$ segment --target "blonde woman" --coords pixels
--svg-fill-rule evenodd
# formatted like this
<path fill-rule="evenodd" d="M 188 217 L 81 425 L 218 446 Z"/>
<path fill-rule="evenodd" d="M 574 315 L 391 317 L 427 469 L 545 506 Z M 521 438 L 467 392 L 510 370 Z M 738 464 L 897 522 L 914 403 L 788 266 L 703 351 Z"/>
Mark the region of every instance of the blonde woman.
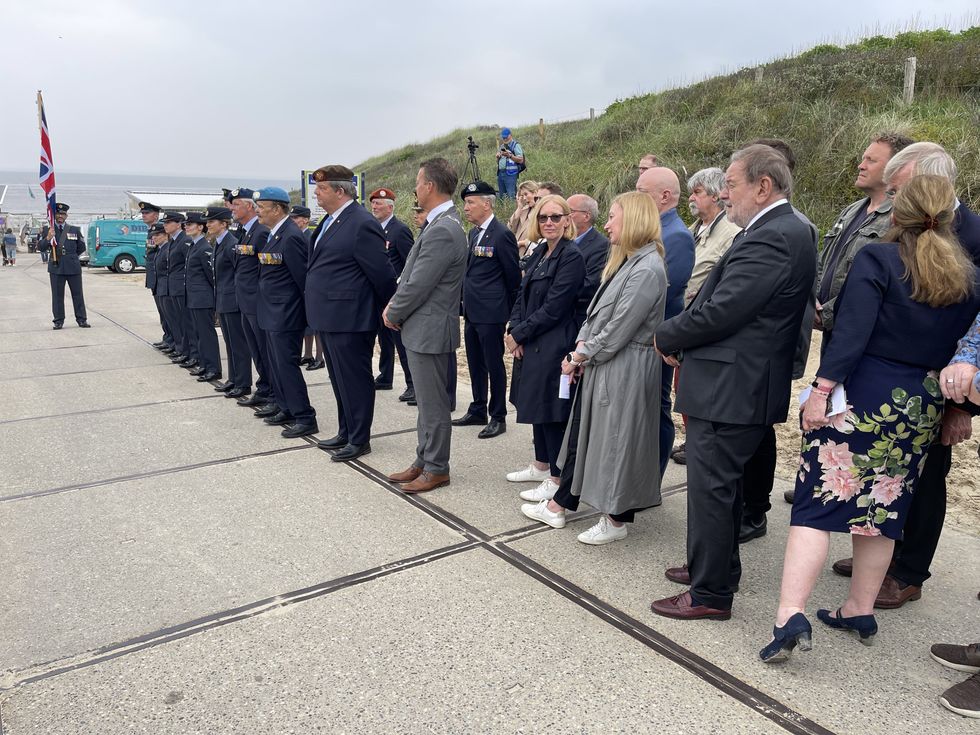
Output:
<path fill-rule="evenodd" d="M 948 179 L 931 175 L 914 176 L 896 195 L 892 212 L 893 226 L 880 243 L 868 244 L 857 254 L 837 301 L 835 329 L 823 353 L 812 391 L 802 410 L 803 443 L 773 640 L 759 652 L 763 662 L 783 661 L 799 643 L 802 650 L 810 649 L 811 627 L 803 611 L 828 555 L 831 531 L 851 534 L 854 565 L 848 597 L 837 610 L 819 609 L 816 616 L 828 627 L 855 632 L 869 646 L 878 630 L 872 607 L 891 560 L 895 538 L 900 537 L 925 455 L 940 429 L 944 402 L 937 374 L 947 364 L 980 308 L 977 270 L 951 232 L 955 194 Z M 847 412 L 828 417 L 831 392 L 842 383 L 849 403 Z"/>
<path fill-rule="evenodd" d="M 605 228 L 612 245 L 599 288 L 590 305 L 574 350 L 562 361 L 562 373 L 580 381 L 559 464 L 563 467 L 559 488 L 553 498 L 521 506 L 524 515 L 557 528 L 564 527 L 566 510 L 576 510 L 581 501 L 604 513 L 597 524 L 577 536 L 580 542 L 597 546 L 625 538 L 636 511 L 660 504 L 659 435 L 661 360 L 652 344 L 655 331 L 664 319 L 667 285 L 659 213 L 653 201 L 646 193 L 632 192 L 618 196 L 612 203 Z"/>
<path fill-rule="evenodd" d="M 520 184 L 517 193 L 517 207 L 508 221 L 507 226 L 514 234 L 518 243 L 519 257 L 524 257 L 529 241 L 528 235 L 531 225 L 531 215 L 536 203 L 535 195 L 539 187 L 538 181 L 525 181 Z"/>

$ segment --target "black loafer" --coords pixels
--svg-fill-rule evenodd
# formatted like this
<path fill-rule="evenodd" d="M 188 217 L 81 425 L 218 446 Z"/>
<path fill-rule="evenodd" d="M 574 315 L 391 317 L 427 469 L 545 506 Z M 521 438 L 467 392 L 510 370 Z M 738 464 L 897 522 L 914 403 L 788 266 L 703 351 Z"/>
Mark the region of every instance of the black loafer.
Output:
<path fill-rule="evenodd" d="M 310 435 L 318 432 L 318 426 L 316 422 L 309 423 L 295 424 L 291 427 L 283 430 L 280 434 L 285 438 L 296 438 Z"/>
<path fill-rule="evenodd" d="M 198 382 L 208 382 L 216 379 L 220 379 L 221 375 L 219 373 L 211 371 L 212 372 L 206 372 L 199 376 L 197 379 Z"/>
<path fill-rule="evenodd" d="M 206 368 L 202 365 L 198 365 L 189 371 L 190 375 L 195 376 L 200 376 L 206 374 Z"/>
<path fill-rule="evenodd" d="M 183 361 L 177 364 L 182 368 L 190 370 L 198 366 L 199 362 L 195 359 L 191 358 L 188 358 Z"/>
<path fill-rule="evenodd" d="M 228 398 L 233 398 L 237 399 L 249 395 L 251 391 L 247 388 L 237 387 L 233 387 L 224 393 L 225 397 Z"/>
<path fill-rule="evenodd" d="M 404 402 L 415 401 L 415 393 L 413 388 L 409 386 L 398 398 L 398 400 Z"/>
<path fill-rule="evenodd" d="M 293 420 L 291 415 L 284 411 L 278 411 L 275 415 L 267 416 L 263 419 L 264 423 L 275 426 L 283 425 L 289 423 Z"/>
<path fill-rule="evenodd" d="M 370 442 L 360 445 L 348 444 L 336 452 L 331 456 L 331 460 L 337 462 L 344 462 L 353 460 L 370 453 L 371 449 Z"/>
<path fill-rule="evenodd" d="M 279 407 L 273 403 L 269 403 L 256 411 L 254 415 L 258 418 L 265 418 L 274 416 L 280 412 Z"/>
<path fill-rule="evenodd" d="M 172 355 L 170 359 L 172 363 L 179 364 L 188 359 L 188 357 L 178 352 Z"/>
<path fill-rule="evenodd" d="M 763 536 L 767 534 L 767 519 L 765 513 L 758 516 L 743 515 L 738 538 L 738 543 L 744 543 Z"/>
<path fill-rule="evenodd" d="M 481 416 L 467 412 L 460 418 L 452 420 L 451 425 L 455 426 L 483 425 L 487 423 L 487 415 Z"/>
<path fill-rule="evenodd" d="M 317 441 L 317 446 L 323 449 L 340 449 L 348 445 L 348 439 L 339 435 L 339 434 L 329 439 L 325 439 Z"/>
<path fill-rule="evenodd" d="M 229 381 L 221 383 L 214 387 L 215 392 L 226 392 L 230 391 L 234 388 L 234 384 Z"/>
<path fill-rule="evenodd" d="M 261 406 L 271 402 L 268 396 L 257 393 L 248 398 L 241 398 L 236 402 L 240 405 L 246 407 Z"/>
<path fill-rule="evenodd" d="M 159 342 L 152 343 L 153 347 L 159 350 L 166 346 L 166 342 L 161 341 Z"/>
<path fill-rule="evenodd" d="M 504 420 L 491 420 L 484 429 L 479 432 L 478 437 L 480 439 L 494 438 L 506 432 L 506 424 Z"/>

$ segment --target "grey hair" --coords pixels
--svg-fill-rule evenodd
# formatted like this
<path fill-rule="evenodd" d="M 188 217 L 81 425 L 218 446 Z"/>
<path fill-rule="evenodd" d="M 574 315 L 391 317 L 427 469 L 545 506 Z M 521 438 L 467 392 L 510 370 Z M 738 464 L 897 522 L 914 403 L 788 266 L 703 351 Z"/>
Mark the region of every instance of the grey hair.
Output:
<path fill-rule="evenodd" d="M 890 183 L 896 174 L 910 164 L 913 164 L 913 172 L 917 175 L 928 174 L 942 177 L 955 185 L 957 174 L 957 168 L 953 159 L 941 145 L 931 142 L 918 142 L 910 145 L 896 153 L 886 164 L 883 175 L 886 185 Z"/>
<path fill-rule="evenodd" d="M 703 188 L 706 193 L 717 198 L 724 187 L 725 179 L 725 174 L 719 167 L 709 167 L 698 171 L 689 178 L 687 182 L 687 188 L 690 193 L 699 187 Z"/>
<path fill-rule="evenodd" d="M 383 198 L 379 197 L 374 200 L 376 201 L 380 201 L 387 205 L 394 207 L 395 203 L 394 200 L 387 198 Z"/>
<path fill-rule="evenodd" d="M 775 149 L 767 145 L 753 144 L 734 152 L 731 157 L 732 164 L 739 161 L 744 163 L 746 180 L 750 183 L 754 183 L 764 177 L 770 178 L 774 189 L 788 198 L 792 194 L 793 179 L 786 157 Z"/>
<path fill-rule="evenodd" d="M 351 181 L 330 181 L 325 183 L 328 183 L 331 188 L 342 191 L 348 196 L 353 199 L 357 199 L 357 186 Z"/>
<path fill-rule="evenodd" d="M 577 194 L 572 196 L 582 197 L 583 208 L 589 216 L 592 224 L 598 219 L 599 209 L 597 201 L 593 198 L 584 194 Z"/>
<path fill-rule="evenodd" d="M 489 203 L 492 207 L 496 203 L 496 199 L 497 199 L 496 195 L 478 195 L 483 201 Z"/>

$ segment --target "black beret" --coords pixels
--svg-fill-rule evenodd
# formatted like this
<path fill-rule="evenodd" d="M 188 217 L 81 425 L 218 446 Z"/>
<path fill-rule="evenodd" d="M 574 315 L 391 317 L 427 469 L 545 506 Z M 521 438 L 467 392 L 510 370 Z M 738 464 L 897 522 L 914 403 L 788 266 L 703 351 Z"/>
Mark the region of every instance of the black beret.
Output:
<path fill-rule="evenodd" d="M 474 181 L 464 187 L 460 194 L 461 198 L 464 199 L 469 196 L 496 196 L 496 192 L 492 186 L 488 183 L 483 181 Z"/>
<path fill-rule="evenodd" d="M 294 205 L 291 209 L 289 213 L 290 217 L 300 217 L 311 218 L 311 210 L 307 207 L 298 205 Z"/>
<path fill-rule="evenodd" d="M 228 200 L 232 201 L 239 198 L 253 199 L 254 190 L 244 187 L 233 189 L 229 192 Z"/>

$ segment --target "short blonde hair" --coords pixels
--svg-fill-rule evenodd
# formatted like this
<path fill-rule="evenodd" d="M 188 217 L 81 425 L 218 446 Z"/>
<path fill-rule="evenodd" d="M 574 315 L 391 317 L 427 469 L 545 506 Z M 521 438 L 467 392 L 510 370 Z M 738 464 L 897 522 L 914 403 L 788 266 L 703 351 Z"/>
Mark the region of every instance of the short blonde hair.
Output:
<path fill-rule="evenodd" d="M 519 186 L 517 191 L 520 193 L 528 191 L 536 192 L 539 187 L 539 183 L 535 181 L 525 180 Z"/>
<path fill-rule="evenodd" d="M 636 252 L 650 243 L 655 243 L 657 251 L 663 258 L 665 252 L 662 242 L 661 222 L 658 209 L 652 198 L 647 193 L 634 191 L 621 194 L 614 199 L 610 207 L 619 205 L 622 211 L 622 227 L 618 242 L 611 245 L 607 262 L 602 274 L 602 282 L 606 281 L 614 275 L 625 261 Z"/>
<path fill-rule="evenodd" d="M 552 194 L 544 197 L 538 202 L 532 211 L 530 217 L 530 226 L 528 236 L 531 241 L 536 241 L 542 239 L 542 235 L 540 229 L 537 218 L 543 206 L 550 203 L 556 204 L 561 208 L 563 213 L 568 219 L 562 236 L 566 239 L 572 240 L 578 235 L 575 226 L 570 217 L 571 210 L 566 200 L 561 196 Z"/>

